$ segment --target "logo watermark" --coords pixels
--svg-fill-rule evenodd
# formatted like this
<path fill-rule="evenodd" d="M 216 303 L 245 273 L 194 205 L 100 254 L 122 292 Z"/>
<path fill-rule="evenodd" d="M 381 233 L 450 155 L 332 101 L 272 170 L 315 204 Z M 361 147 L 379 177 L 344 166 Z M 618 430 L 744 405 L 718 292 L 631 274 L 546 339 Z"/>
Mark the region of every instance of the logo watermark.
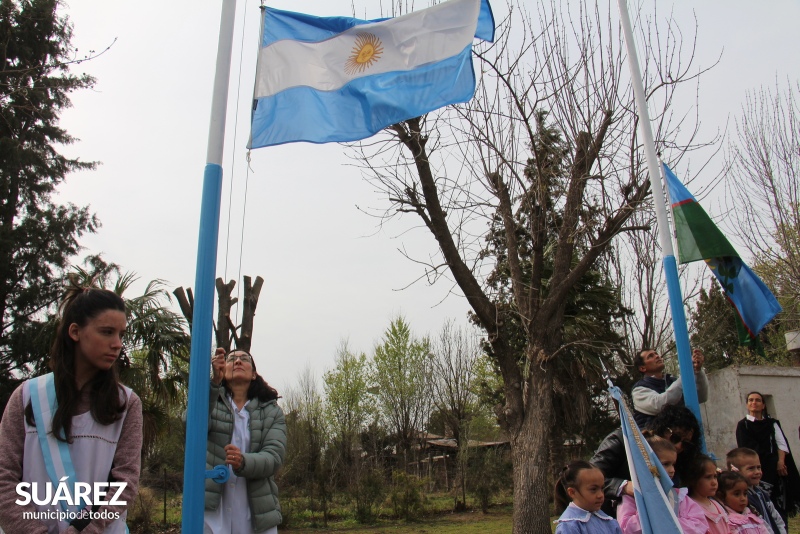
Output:
<path fill-rule="evenodd" d="M 64 476 L 54 490 L 52 482 L 42 484 L 35 482 L 20 482 L 16 487 L 16 492 L 20 498 L 14 502 L 18 505 L 27 505 L 32 502 L 37 505 L 42 506 L 48 505 L 53 506 L 65 505 L 70 506 L 84 506 L 88 505 L 101 506 L 109 505 L 114 506 L 126 506 L 128 502 L 120 498 L 127 485 L 125 482 L 94 482 L 93 484 L 82 482 L 75 483 L 71 491 L 66 481 L 68 477 Z"/>
<path fill-rule="evenodd" d="M 23 512 L 23 518 L 26 519 L 43 521 L 54 520 L 65 522 L 71 522 L 77 519 L 87 519 L 91 520 L 100 519 L 109 519 L 116 520 L 120 518 L 120 513 L 115 511 L 105 510 L 97 512 L 84 509 L 78 512 L 68 511 L 66 512 L 58 510 L 34 511 L 27 511 Z"/>

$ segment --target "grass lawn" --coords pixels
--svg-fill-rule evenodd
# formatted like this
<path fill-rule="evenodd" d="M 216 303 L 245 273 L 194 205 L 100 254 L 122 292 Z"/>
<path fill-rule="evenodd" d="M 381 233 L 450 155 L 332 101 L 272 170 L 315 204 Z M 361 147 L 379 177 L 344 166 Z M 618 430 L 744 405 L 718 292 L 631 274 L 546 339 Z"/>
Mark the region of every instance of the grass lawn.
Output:
<path fill-rule="evenodd" d="M 314 528 L 305 527 L 291 528 L 279 527 L 279 531 L 294 534 L 304 534 L 341 533 L 345 532 L 357 534 L 491 534 L 511 533 L 512 529 L 512 507 L 507 505 L 493 507 L 487 515 L 478 511 L 459 513 L 437 513 L 411 523 L 400 521 L 381 520 L 378 524 L 370 526 L 357 525 L 352 521 L 332 521 L 327 528 L 320 527 Z M 163 511 L 161 504 L 153 509 L 153 532 L 175 534 L 180 533 L 180 495 L 170 494 L 168 504 L 168 525 L 161 524 Z M 800 534 L 800 516 L 789 519 L 789 534 Z M 138 530 L 132 527 L 131 534 L 138 534 Z"/>
<path fill-rule="evenodd" d="M 436 534 L 477 534 L 508 533 L 512 532 L 512 513 L 511 508 L 497 510 L 485 515 L 479 512 L 475 513 L 449 514 L 410 524 L 395 524 L 370 527 L 354 527 L 339 529 L 333 525 L 327 529 L 283 529 L 284 532 L 290 532 L 294 534 L 319 534 L 325 532 L 348 532 L 370 534 L 421 534 L 425 533 Z M 800 516 L 789 519 L 789 534 L 800 534 Z"/>
<path fill-rule="evenodd" d="M 413 533 L 448 534 L 471 534 L 504 533 L 512 532 L 512 512 L 510 508 L 493 510 L 490 514 L 483 514 L 479 512 L 453 513 L 427 518 L 413 523 L 395 522 L 387 523 L 374 526 L 347 526 L 332 524 L 326 529 L 321 528 L 311 529 L 306 528 L 298 529 L 285 529 L 281 531 L 296 534 L 318 534 L 324 532 L 349 532 L 362 534 L 409 534 Z"/>
<path fill-rule="evenodd" d="M 362 534 L 414 534 L 468 534 L 511 533 L 512 510 L 509 508 L 497 510 L 485 515 L 480 512 L 441 515 L 410 523 L 386 521 L 374 526 L 355 526 L 349 522 L 336 524 L 332 522 L 328 528 L 285 528 L 279 527 L 279 532 L 295 534 L 318 534 L 332 532 L 346 532 Z M 151 532 L 175 534 L 180 532 L 179 518 L 177 522 L 166 525 L 155 523 Z M 131 529 L 131 534 L 138 534 L 137 529 Z"/>

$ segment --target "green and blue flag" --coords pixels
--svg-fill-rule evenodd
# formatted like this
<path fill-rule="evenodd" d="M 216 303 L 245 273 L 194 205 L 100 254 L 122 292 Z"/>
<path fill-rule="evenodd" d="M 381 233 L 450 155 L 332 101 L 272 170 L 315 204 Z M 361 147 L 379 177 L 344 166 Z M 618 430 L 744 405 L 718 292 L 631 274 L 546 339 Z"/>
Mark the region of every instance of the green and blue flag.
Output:
<path fill-rule="evenodd" d="M 747 337 L 754 339 L 767 323 L 782 310 L 776 298 L 763 282 L 741 259 L 738 253 L 696 200 L 666 164 L 662 163 L 671 201 L 680 262 L 681 264 L 700 260 L 704 260 L 720 284 L 727 298 L 734 306 L 744 329 L 740 334 L 740 342 L 746 345 L 749 341 Z"/>

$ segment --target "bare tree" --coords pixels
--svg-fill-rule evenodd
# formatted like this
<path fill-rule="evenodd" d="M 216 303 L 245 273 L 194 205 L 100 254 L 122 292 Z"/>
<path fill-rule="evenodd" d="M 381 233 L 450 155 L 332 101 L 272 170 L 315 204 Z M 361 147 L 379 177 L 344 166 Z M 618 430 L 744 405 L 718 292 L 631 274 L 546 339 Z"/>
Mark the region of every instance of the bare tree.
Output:
<path fill-rule="evenodd" d="M 432 373 L 433 401 L 436 408 L 443 417 L 445 423 L 457 442 L 461 443 L 461 434 L 477 410 L 478 397 L 476 393 L 475 382 L 477 378 L 477 361 L 481 354 L 480 340 L 477 335 L 455 325 L 452 320 L 447 320 L 443 326 L 432 347 Z"/>
<path fill-rule="evenodd" d="M 244 275 L 244 292 L 241 324 L 237 326 L 233 321 L 231 310 L 240 299 L 232 294 L 236 283 L 233 279 L 226 283 L 221 278 L 217 278 L 215 283 L 218 296 L 218 319 L 214 326 L 217 348 L 223 348 L 228 352 L 231 348 L 231 341 L 235 342 L 235 348 L 247 351 L 251 349 L 255 312 L 264 280 L 259 275 L 253 284 L 251 277 Z M 183 287 L 178 287 L 173 291 L 184 316 L 191 327 L 193 315 L 194 297 L 191 287 L 185 291 Z"/>
<path fill-rule="evenodd" d="M 736 122 L 736 138 L 731 141 L 728 154 L 728 170 L 727 174 L 731 203 L 737 208 L 731 211 L 737 214 L 737 234 L 756 258 L 755 269 L 775 291 L 784 308 L 784 313 L 778 317 L 778 322 L 788 322 L 792 328 L 800 328 L 800 100 L 800 82 L 787 82 L 783 87 L 776 81 L 774 89 L 762 89 L 748 94 L 741 116 Z"/>
<path fill-rule="evenodd" d="M 666 283 L 661 265 L 661 256 L 654 228 L 646 232 L 628 233 L 625 237 L 625 246 L 616 247 L 615 253 L 614 270 L 625 302 L 634 312 L 630 319 L 623 322 L 624 335 L 627 341 L 629 354 L 646 347 L 660 347 L 671 335 L 670 316 L 667 310 L 668 303 L 664 287 Z M 646 225 L 652 225 L 654 221 L 650 213 L 638 212 L 632 217 L 642 220 Z"/>
<path fill-rule="evenodd" d="M 470 103 L 392 126 L 393 137 L 356 148 L 370 178 L 388 198 L 392 206 L 383 214 L 386 219 L 407 213 L 416 214 L 437 242 L 439 253 L 424 261 L 428 280 L 449 277 L 470 303 L 477 323 L 486 331 L 491 352 L 503 378 L 504 402 L 497 410 L 499 422 L 510 438 L 514 471 L 514 533 L 550 533 L 549 461 L 558 403 L 569 396 L 575 403 L 574 413 L 586 418 L 588 402 L 580 392 L 591 370 L 581 362 L 570 360 L 564 348 L 565 338 L 607 354 L 591 337 L 566 336 L 567 304 L 577 285 L 610 251 L 615 235 L 642 230 L 646 225 L 631 221 L 631 214 L 646 207 L 649 186 L 637 135 L 632 92 L 625 81 L 624 48 L 610 5 L 569 6 L 555 1 L 538 4 L 535 18 L 513 6 L 509 18 L 500 24 L 497 43 L 476 52 L 481 72 L 475 97 Z M 684 50 L 673 20 L 655 23 L 644 22 L 639 48 L 644 59 L 647 93 L 653 109 L 657 144 L 677 151 L 678 128 L 685 144 L 694 143 L 696 128 L 691 116 L 669 110 L 677 88 L 701 74 L 692 67 L 692 50 Z"/>
<path fill-rule="evenodd" d="M 327 526 L 328 512 L 328 505 L 331 495 L 330 467 L 327 463 L 325 453 L 330 444 L 329 431 L 325 417 L 324 400 L 320 392 L 316 376 L 311 368 L 307 366 L 298 376 L 294 387 L 288 388 L 285 394 L 283 403 L 287 424 L 287 454 L 281 474 L 281 481 L 290 489 L 299 488 L 306 496 L 312 509 L 322 508 L 323 522 Z"/>
<path fill-rule="evenodd" d="M 466 470 L 468 459 L 467 455 L 470 423 L 479 410 L 479 400 L 477 392 L 478 360 L 482 352 L 479 336 L 475 333 L 456 326 L 452 320 L 448 320 L 443 326 L 438 336 L 433 343 L 432 373 L 433 403 L 446 424 L 458 446 L 459 484 L 462 496 L 462 504 L 466 504 Z"/>
<path fill-rule="evenodd" d="M 626 233 L 614 248 L 613 259 L 607 263 L 607 267 L 620 288 L 623 303 L 632 313 L 622 319 L 622 331 L 626 341 L 625 354 L 630 357 L 623 359 L 622 363 L 627 366 L 633 365 L 631 356 L 646 348 L 655 348 L 668 357 L 675 358 L 669 361 L 677 370 L 677 357 L 662 258 L 654 222 L 654 213 L 640 210 L 631 217 L 632 225 L 650 227 L 647 231 Z M 702 276 L 706 272 L 690 266 L 682 266 L 679 274 L 683 291 L 684 304 L 693 303 L 702 291 Z M 638 371 L 632 370 L 633 376 L 638 376 Z"/>

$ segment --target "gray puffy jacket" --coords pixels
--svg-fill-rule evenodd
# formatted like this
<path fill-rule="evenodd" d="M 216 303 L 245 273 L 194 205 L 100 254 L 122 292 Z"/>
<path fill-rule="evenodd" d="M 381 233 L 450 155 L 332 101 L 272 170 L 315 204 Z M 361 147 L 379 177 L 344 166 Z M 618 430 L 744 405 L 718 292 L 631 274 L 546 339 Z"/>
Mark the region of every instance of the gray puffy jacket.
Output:
<path fill-rule="evenodd" d="M 278 498 L 278 490 L 274 477 L 282 464 L 286 448 L 286 425 L 283 412 L 274 400 L 263 402 L 255 398 L 248 401 L 246 407 L 250 416 L 250 444 L 249 451 L 243 453 L 244 463 L 241 469 L 234 472 L 237 477 L 245 477 L 253 531 L 262 532 L 281 523 L 282 518 Z M 215 386 L 212 382 L 210 392 L 209 425 L 207 447 L 206 470 L 225 463 L 226 454 L 223 448 L 232 442 L 234 424 L 233 411 L 223 387 Z M 206 478 L 205 485 L 205 509 L 216 510 L 220 504 L 223 486 Z"/>

